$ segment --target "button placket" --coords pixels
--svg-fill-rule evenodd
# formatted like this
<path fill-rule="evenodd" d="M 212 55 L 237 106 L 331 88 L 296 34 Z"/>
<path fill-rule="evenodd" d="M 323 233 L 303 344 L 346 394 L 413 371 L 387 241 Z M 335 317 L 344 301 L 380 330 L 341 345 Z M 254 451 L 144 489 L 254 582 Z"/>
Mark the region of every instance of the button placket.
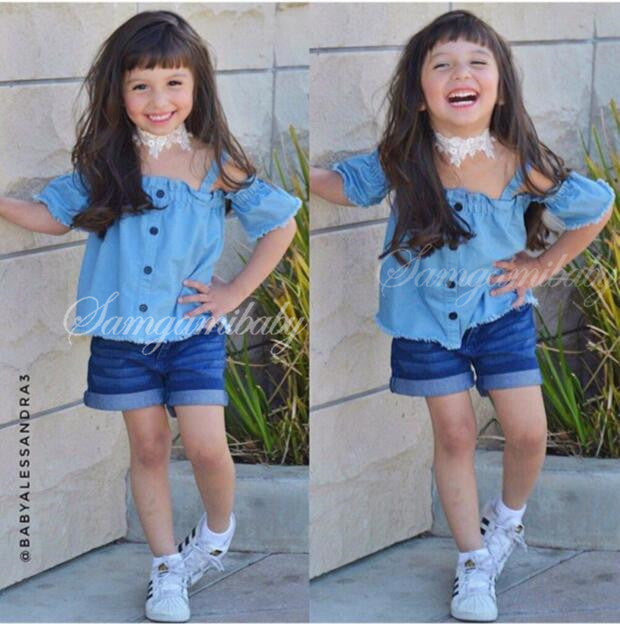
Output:
<path fill-rule="evenodd" d="M 149 236 L 145 237 L 145 252 L 141 269 L 141 276 L 138 301 L 140 302 L 138 309 L 142 312 L 148 311 L 149 307 L 147 302 L 151 291 L 151 279 L 149 276 L 153 274 L 154 270 L 153 266 L 160 237 L 160 226 L 152 225 L 148 227 Z M 160 211 L 151 211 L 150 215 L 154 218 L 151 220 L 159 223 L 160 215 Z M 163 189 L 159 189 L 155 192 L 155 196 L 160 199 L 166 197 L 166 193 Z"/>
<path fill-rule="evenodd" d="M 460 324 L 458 310 L 456 303 L 458 292 L 456 280 L 451 278 L 452 274 L 460 276 L 460 245 L 451 242 L 448 246 L 451 252 L 448 254 L 449 262 L 449 277 L 445 279 L 444 286 L 446 293 L 446 332 L 451 340 L 460 341 Z M 453 204 L 454 211 L 461 212 L 463 209 L 463 204 L 460 200 Z"/>

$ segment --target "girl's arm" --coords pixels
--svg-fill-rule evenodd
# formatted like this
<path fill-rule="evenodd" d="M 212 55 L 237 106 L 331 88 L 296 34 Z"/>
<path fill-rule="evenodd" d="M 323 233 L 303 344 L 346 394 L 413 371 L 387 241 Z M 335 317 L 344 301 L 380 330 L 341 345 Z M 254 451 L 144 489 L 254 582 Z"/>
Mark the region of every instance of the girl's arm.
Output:
<path fill-rule="evenodd" d="M 297 229 L 295 218 L 293 216 L 290 221 L 282 227 L 273 229 L 258 240 L 250 257 L 243 269 L 230 283 L 237 293 L 240 303 L 250 296 L 271 273 L 275 269 L 293 240 Z"/>
<path fill-rule="evenodd" d="M 284 255 L 294 238 L 297 227 L 295 219 L 291 218 L 289 222 L 282 227 L 273 229 L 257 240 L 254 250 L 244 268 L 229 284 L 235 291 L 241 302 L 251 295 L 275 268 Z M 224 168 L 228 176 L 237 182 L 243 182 L 247 177 L 245 172 L 229 162 L 225 162 Z M 233 189 L 223 182 L 219 177 L 214 186 L 229 191 Z"/>
<path fill-rule="evenodd" d="M 310 192 L 315 194 L 332 203 L 343 205 L 354 206 L 347 198 L 344 193 L 342 176 L 336 172 L 315 167 L 310 167 Z"/>
<path fill-rule="evenodd" d="M 55 219 L 50 213 L 46 205 L 38 202 L 32 202 L 5 197 L 0 197 L 0 216 L 11 222 L 31 231 L 36 232 L 53 235 L 61 235 L 67 233 L 71 228 L 65 226 Z"/>
<path fill-rule="evenodd" d="M 543 271 L 549 271 L 547 278 L 557 273 L 572 260 L 585 250 L 604 228 L 611 217 L 613 208 L 613 203 L 599 222 L 584 226 L 574 230 L 567 230 L 559 236 L 557 240 L 550 247 L 537 257 Z"/>

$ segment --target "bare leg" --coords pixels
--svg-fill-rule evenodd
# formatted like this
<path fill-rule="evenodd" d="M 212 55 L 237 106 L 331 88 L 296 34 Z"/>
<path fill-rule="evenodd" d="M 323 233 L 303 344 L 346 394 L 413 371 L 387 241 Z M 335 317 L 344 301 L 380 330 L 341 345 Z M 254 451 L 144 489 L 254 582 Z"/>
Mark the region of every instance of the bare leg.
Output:
<path fill-rule="evenodd" d="M 547 427 L 545 410 L 540 385 L 506 389 L 490 390 L 489 394 L 493 401 L 499 421 L 505 436 L 505 447 L 503 461 L 503 488 L 502 497 L 505 505 L 513 509 L 519 509 L 525 504 L 534 486 L 544 462 L 546 449 Z"/>
<path fill-rule="evenodd" d="M 132 493 L 139 517 L 149 545 L 154 556 L 162 556 L 176 553 L 173 531 L 172 512 L 168 469 L 171 447 L 171 434 L 166 414 L 162 405 L 155 405 L 144 408 L 123 411 L 129 437 L 131 461 L 130 474 Z"/>
<path fill-rule="evenodd" d="M 229 525 L 230 515 L 234 504 L 235 469 L 227 443 L 223 405 L 181 405 L 175 407 L 179 424 L 179 429 L 186 453 L 193 467 L 196 483 L 201 495 L 207 515 L 209 530 L 220 533 L 226 531 Z"/>
<path fill-rule="evenodd" d="M 426 397 L 434 433 L 434 473 L 443 509 L 456 544 L 461 552 L 476 550 L 483 547 L 479 528 L 479 513 L 474 461 L 476 441 L 476 420 L 468 390 L 443 396 Z"/>

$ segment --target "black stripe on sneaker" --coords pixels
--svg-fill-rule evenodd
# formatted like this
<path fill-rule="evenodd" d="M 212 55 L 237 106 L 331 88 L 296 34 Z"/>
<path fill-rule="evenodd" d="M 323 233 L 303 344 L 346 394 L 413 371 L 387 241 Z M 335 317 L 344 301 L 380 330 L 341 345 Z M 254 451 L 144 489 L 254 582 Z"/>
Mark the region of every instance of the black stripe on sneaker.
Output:
<path fill-rule="evenodd" d="M 178 546 L 178 552 L 181 553 L 183 549 L 183 543 L 180 543 Z"/>
<path fill-rule="evenodd" d="M 458 595 L 459 592 L 458 589 L 454 591 L 452 595 L 453 598 Z"/>
<path fill-rule="evenodd" d="M 484 535 L 485 535 L 486 531 L 486 529 L 481 527 L 480 530 L 481 534 Z"/>
<path fill-rule="evenodd" d="M 192 538 L 195 537 L 196 533 L 196 527 L 193 528 L 195 529 L 193 529 L 191 534 Z"/>
<path fill-rule="evenodd" d="M 483 517 L 481 520 L 481 522 L 487 526 L 491 523 L 490 522 L 486 517 Z"/>
<path fill-rule="evenodd" d="M 189 545 L 190 538 L 189 534 L 186 538 L 184 543 L 186 546 Z"/>

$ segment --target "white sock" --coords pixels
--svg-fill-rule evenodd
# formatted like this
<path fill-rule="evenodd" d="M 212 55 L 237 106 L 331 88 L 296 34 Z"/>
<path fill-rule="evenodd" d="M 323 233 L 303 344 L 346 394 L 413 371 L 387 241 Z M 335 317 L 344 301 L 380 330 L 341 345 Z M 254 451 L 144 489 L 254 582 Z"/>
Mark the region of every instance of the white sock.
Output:
<path fill-rule="evenodd" d="M 175 553 L 173 554 L 165 555 L 157 557 L 153 557 L 152 567 L 158 567 L 161 563 L 165 563 L 170 568 L 179 565 L 183 564 L 183 559 L 181 553 Z"/>
<path fill-rule="evenodd" d="M 468 559 L 473 558 L 475 561 L 476 557 L 488 556 L 489 552 L 487 548 L 483 546 L 483 548 L 471 551 L 463 552 L 459 552 L 458 559 L 458 565 L 462 564 Z"/>
<path fill-rule="evenodd" d="M 496 523 L 504 526 L 521 523 L 527 505 L 525 505 L 520 509 L 515 510 L 510 508 L 505 505 L 500 495 L 496 501 L 495 508 L 497 515 Z"/>
<path fill-rule="evenodd" d="M 202 525 L 201 525 L 198 537 L 199 541 L 206 542 L 212 546 L 218 548 L 224 546 L 224 545 L 229 537 L 233 527 L 231 519 L 229 521 L 229 526 L 224 532 L 218 533 L 209 529 L 206 522 Z"/>

